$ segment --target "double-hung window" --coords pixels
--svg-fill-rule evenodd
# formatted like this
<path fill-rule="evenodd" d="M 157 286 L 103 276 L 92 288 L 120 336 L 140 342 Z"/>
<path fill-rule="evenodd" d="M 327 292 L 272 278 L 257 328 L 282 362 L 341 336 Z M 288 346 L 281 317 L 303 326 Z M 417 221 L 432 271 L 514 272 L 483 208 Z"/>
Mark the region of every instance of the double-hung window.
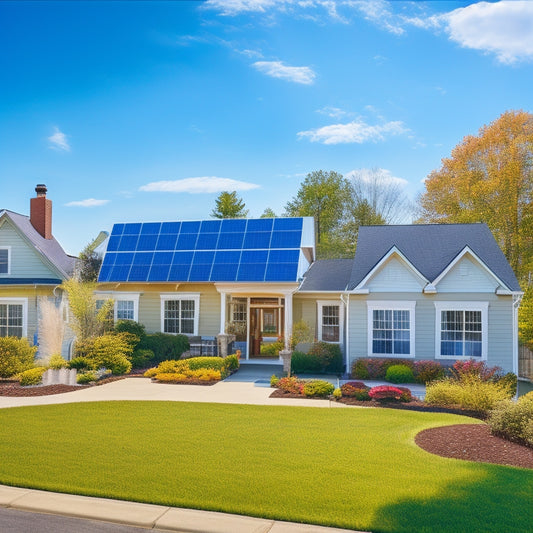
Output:
<path fill-rule="evenodd" d="M 0 275 L 6 275 L 10 274 L 10 248 L 8 247 L 0 247 Z"/>
<path fill-rule="evenodd" d="M 199 311 L 199 294 L 183 293 L 161 295 L 161 328 L 162 332 L 167 333 L 191 335 L 198 335 Z"/>
<path fill-rule="evenodd" d="M 342 327 L 342 321 L 343 317 L 341 305 L 340 301 L 318 301 L 318 339 L 325 342 L 338 343 L 341 341 Z"/>
<path fill-rule="evenodd" d="M 368 349 L 369 355 L 376 356 L 401 357 L 414 357 L 415 353 L 415 302 L 368 302 Z"/>
<path fill-rule="evenodd" d="M 137 293 L 130 293 L 111 292 L 107 293 L 96 293 L 96 307 L 98 311 L 107 299 L 111 299 L 114 300 L 114 321 L 125 320 L 138 321 L 139 298 L 141 294 Z"/>
<path fill-rule="evenodd" d="M 24 337 L 27 333 L 27 299 L 23 298 L 17 299 L 0 299 L 0 336 L 5 337 L 5 336 Z"/>
<path fill-rule="evenodd" d="M 436 302 L 436 352 L 438 357 L 454 359 L 467 358 L 475 358 L 486 359 L 486 351 L 488 303 L 484 302 Z"/>

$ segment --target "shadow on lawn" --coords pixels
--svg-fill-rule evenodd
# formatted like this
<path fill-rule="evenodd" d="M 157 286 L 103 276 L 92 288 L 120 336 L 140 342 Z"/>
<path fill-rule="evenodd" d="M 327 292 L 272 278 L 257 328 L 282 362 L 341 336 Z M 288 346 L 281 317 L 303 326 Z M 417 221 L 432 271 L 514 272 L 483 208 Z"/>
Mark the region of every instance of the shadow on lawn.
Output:
<path fill-rule="evenodd" d="M 408 499 L 382 508 L 377 511 L 370 529 L 374 532 L 444 533 L 442 532 L 459 533 L 490 532 L 521 533 L 532 530 L 533 520 L 533 471 L 524 469 L 479 464 L 474 475 L 479 480 L 462 484 L 449 484 L 444 491 L 428 499 Z"/>

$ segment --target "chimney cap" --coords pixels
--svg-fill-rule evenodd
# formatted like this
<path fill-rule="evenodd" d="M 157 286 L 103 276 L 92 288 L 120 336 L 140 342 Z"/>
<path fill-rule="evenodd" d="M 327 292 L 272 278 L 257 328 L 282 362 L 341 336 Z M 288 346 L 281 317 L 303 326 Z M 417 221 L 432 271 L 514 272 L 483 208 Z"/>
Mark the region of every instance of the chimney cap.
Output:
<path fill-rule="evenodd" d="M 36 192 L 38 196 L 46 196 L 47 188 L 45 184 L 37 184 L 37 186 L 35 188 L 35 192 Z"/>

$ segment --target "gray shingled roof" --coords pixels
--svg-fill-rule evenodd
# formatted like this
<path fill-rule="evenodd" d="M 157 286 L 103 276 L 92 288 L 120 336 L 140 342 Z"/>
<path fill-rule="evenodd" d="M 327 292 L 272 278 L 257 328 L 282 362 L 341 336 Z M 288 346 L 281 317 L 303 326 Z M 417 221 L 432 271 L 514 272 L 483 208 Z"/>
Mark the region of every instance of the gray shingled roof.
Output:
<path fill-rule="evenodd" d="M 5 214 L 29 240 L 35 248 L 53 264 L 66 279 L 72 275 L 78 258 L 67 255 L 61 246 L 55 238 L 49 239 L 43 238 L 31 224 L 29 216 L 23 215 L 7 210 L 0 210 L 0 216 Z"/>
<path fill-rule="evenodd" d="M 394 246 L 410 261 L 417 270 L 431 282 L 435 280 L 467 245 L 501 281 L 512 291 L 521 291 L 520 286 L 513 271 L 486 224 L 430 224 L 387 226 L 364 226 L 359 229 L 357 248 L 352 270 L 347 289 L 351 290 L 355 288 L 388 252 Z"/>
<path fill-rule="evenodd" d="M 354 261 L 353 259 L 331 259 L 329 260 L 319 260 L 314 262 L 304 276 L 304 280 L 301 285 L 299 291 L 344 291 L 349 281 Z"/>

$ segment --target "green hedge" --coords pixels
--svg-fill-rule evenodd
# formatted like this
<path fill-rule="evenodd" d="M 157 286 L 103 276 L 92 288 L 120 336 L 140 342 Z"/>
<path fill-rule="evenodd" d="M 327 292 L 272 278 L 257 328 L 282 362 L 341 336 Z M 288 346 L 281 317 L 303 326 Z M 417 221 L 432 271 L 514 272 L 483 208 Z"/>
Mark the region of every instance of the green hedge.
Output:
<path fill-rule="evenodd" d="M 152 334 L 148 334 L 142 338 L 138 345 L 137 344 L 136 349 L 141 349 L 152 350 L 154 353 L 153 363 L 158 363 L 165 360 L 179 359 L 182 354 L 189 349 L 189 343 L 188 338 L 184 335 L 174 335 L 162 333 L 156 333 Z"/>

